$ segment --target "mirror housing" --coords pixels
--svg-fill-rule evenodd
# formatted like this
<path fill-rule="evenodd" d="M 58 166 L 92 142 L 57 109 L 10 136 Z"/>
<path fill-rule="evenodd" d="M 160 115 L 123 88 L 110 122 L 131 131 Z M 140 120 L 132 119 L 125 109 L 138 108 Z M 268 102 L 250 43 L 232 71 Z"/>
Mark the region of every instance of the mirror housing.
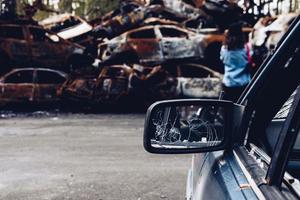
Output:
<path fill-rule="evenodd" d="M 190 99 L 186 100 L 174 100 L 157 102 L 151 105 L 148 110 L 146 116 L 144 128 L 144 146 L 145 150 L 151 153 L 166 154 L 199 153 L 221 150 L 225 150 L 230 145 L 233 132 L 233 113 L 234 105 L 231 101 L 215 100 L 209 100 Z"/>

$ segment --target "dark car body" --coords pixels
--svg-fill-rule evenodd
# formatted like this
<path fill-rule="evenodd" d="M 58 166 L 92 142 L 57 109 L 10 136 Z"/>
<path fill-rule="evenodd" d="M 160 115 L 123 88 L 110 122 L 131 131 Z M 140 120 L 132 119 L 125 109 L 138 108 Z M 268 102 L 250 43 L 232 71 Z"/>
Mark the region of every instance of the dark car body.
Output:
<path fill-rule="evenodd" d="M 1 66 L 1 68 L 8 66 L 31 66 L 54 67 L 58 69 L 63 69 L 64 66 L 65 68 L 73 55 L 83 54 L 83 47 L 76 45 L 64 40 L 58 36 L 53 33 L 46 31 L 42 27 L 34 25 L 22 24 L 0 24 L 0 63 L 5 66 Z"/>
<path fill-rule="evenodd" d="M 67 78 L 67 74 L 63 72 L 55 70 L 40 68 L 22 68 L 18 69 L 14 69 L 0 78 L 0 105 L 5 105 L 11 103 L 22 103 L 27 102 L 40 104 L 47 103 L 53 103 L 59 101 L 59 97 L 57 95 L 57 89 L 64 83 Z"/>
<path fill-rule="evenodd" d="M 300 164 L 299 160 L 300 128 L 300 79 L 298 75 L 300 71 L 299 65 L 300 61 L 300 17 L 298 16 L 282 39 L 272 55 L 267 58 L 257 72 L 250 83 L 237 102 L 206 100 L 196 100 L 192 101 L 182 100 L 157 103 L 150 107 L 146 117 L 144 143 L 146 150 L 153 153 L 193 153 L 192 164 L 188 174 L 186 199 L 194 200 L 203 199 L 300 199 Z M 155 112 L 172 106 L 179 107 L 184 105 L 193 106 L 200 105 L 204 108 L 211 108 L 214 112 L 213 122 L 217 124 L 220 120 L 219 115 L 227 117 L 221 119 L 225 123 L 222 142 L 204 147 L 200 144 L 192 143 L 195 147 L 184 146 L 178 142 L 174 144 L 181 145 L 179 149 L 173 144 L 169 149 L 165 146 L 152 145 L 150 139 L 154 137 L 152 132 L 166 133 L 160 130 L 162 124 L 155 120 Z M 219 106 L 223 108 L 216 114 L 215 110 Z M 219 126 L 213 125 L 214 131 L 218 131 Z M 169 124 L 173 124 L 167 119 L 162 119 Z M 155 125 L 156 129 L 151 129 L 151 124 Z M 206 128 L 208 123 L 204 123 Z"/>

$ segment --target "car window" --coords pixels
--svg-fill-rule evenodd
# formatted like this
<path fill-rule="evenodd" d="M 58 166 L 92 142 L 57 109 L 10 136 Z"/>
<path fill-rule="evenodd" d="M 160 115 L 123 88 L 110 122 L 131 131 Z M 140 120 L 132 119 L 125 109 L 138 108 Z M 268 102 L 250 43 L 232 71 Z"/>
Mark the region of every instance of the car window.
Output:
<path fill-rule="evenodd" d="M 64 77 L 57 73 L 49 71 L 37 71 L 36 82 L 38 84 L 61 84 L 66 81 L 65 77 Z"/>
<path fill-rule="evenodd" d="M 284 120 L 286 119 L 291 108 L 293 104 L 295 95 L 296 95 L 296 91 L 294 91 L 292 95 L 289 98 L 283 105 L 279 111 L 275 116 L 273 120 L 277 120 L 279 119 Z M 298 133 L 297 139 L 294 146 L 294 150 L 299 151 L 300 151 L 300 134 Z"/>
<path fill-rule="evenodd" d="M 33 83 L 33 71 L 29 70 L 19 71 L 12 74 L 11 74 L 5 78 L 4 82 L 7 83 Z"/>
<path fill-rule="evenodd" d="M 23 31 L 22 27 L 15 27 L 5 26 L 1 26 L 0 29 L 0 37 L 5 38 L 22 39 L 24 39 Z"/>
<path fill-rule="evenodd" d="M 126 74 L 125 70 L 121 68 L 111 68 L 107 69 L 107 70 L 104 76 L 112 77 L 116 77 L 125 76 Z"/>
<path fill-rule="evenodd" d="M 155 33 L 153 28 L 149 29 L 145 29 L 133 32 L 129 35 L 130 38 L 135 39 L 152 39 L 156 38 Z"/>
<path fill-rule="evenodd" d="M 41 42 L 50 41 L 49 37 L 47 36 L 47 32 L 45 30 L 37 28 L 29 28 L 32 39 L 32 40 Z"/>
<path fill-rule="evenodd" d="M 188 34 L 187 33 L 174 28 L 160 28 L 161 33 L 163 37 L 175 37 L 184 38 L 188 37 Z"/>
<path fill-rule="evenodd" d="M 209 77 L 211 74 L 210 72 L 202 68 L 194 66 L 188 65 L 181 65 L 179 71 L 180 69 L 180 76 L 184 77 L 188 77 L 201 78 Z"/>
<path fill-rule="evenodd" d="M 179 71 L 179 66 L 171 65 L 167 65 L 162 67 L 172 76 L 177 77 L 179 74 L 178 75 Z"/>

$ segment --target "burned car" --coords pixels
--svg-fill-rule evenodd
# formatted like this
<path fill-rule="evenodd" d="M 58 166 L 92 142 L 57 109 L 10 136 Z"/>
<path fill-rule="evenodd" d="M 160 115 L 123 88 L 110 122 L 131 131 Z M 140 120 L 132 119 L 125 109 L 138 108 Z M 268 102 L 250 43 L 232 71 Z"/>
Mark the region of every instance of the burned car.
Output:
<path fill-rule="evenodd" d="M 210 98 L 217 99 L 220 95 L 222 88 L 222 83 L 223 75 L 205 66 L 195 63 L 190 63 L 178 64 L 172 63 L 174 64 L 166 64 L 160 65 L 153 67 L 143 67 L 139 65 L 133 65 L 134 71 L 138 71 L 143 73 L 135 72 L 138 76 L 141 81 L 137 82 L 137 78 L 133 79 L 131 75 L 130 80 L 130 86 L 133 91 L 138 89 L 139 94 L 145 93 L 143 97 L 145 101 L 152 101 L 151 104 L 155 101 L 160 100 L 182 98 Z M 138 67 L 143 69 L 137 69 Z"/>
<path fill-rule="evenodd" d="M 204 57 L 206 48 L 213 43 L 221 43 L 224 39 L 224 34 L 198 34 L 193 32 L 176 26 L 168 25 L 157 25 L 155 26 L 147 26 L 126 32 L 120 36 L 99 45 L 100 58 L 105 62 L 114 62 L 112 63 L 138 61 L 141 63 L 159 64 L 169 60 L 180 59 L 203 59 Z"/>
<path fill-rule="evenodd" d="M 51 32 L 45 31 L 42 27 L 34 25 L 26 24 L 0 24 L 0 66 L 1 64 L 0 72 L 5 72 L 11 69 L 11 66 L 27 66 L 29 67 L 33 65 L 37 66 L 48 67 L 54 67 L 61 70 L 68 70 L 68 65 L 76 60 L 80 63 L 80 60 L 84 61 L 84 48 L 78 45 L 66 41 L 55 34 Z"/>
<path fill-rule="evenodd" d="M 140 5 L 132 2 L 124 5 L 112 12 L 104 16 L 101 23 L 95 27 L 94 31 L 98 38 L 106 38 L 111 39 L 127 31 L 140 27 L 147 25 L 147 19 L 152 18 L 156 18 L 170 21 L 174 21 L 178 23 L 182 22 L 188 18 L 179 13 L 175 12 L 160 5 L 154 5 L 146 6 Z"/>
<path fill-rule="evenodd" d="M 36 104 L 53 103 L 59 101 L 59 98 L 56 94 L 58 88 L 65 82 L 67 78 L 67 74 L 60 71 L 42 68 L 21 68 L 19 69 L 15 69 L 6 74 L 0 78 L 0 105 L 5 105 L 11 103 L 38 103 Z"/>
<path fill-rule="evenodd" d="M 180 98 L 180 97 L 189 98 L 218 98 L 222 88 L 222 76 L 220 73 L 201 65 L 193 63 L 188 63 L 186 64 L 168 64 L 151 67 L 143 66 L 139 64 L 133 64 L 132 66 L 124 65 L 119 65 L 105 66 L 101 71 L 98 77 L 94 75 L 90 75 L 70 76 L 68 79 L 59 90 L 59 95 L 68 100 L 75 102 L 84 102 L 101 105 L 114 104 L 127 101 L 134 102 L 142 106 L 148 105 L 158 100 Z"/>
<path fill-rule="evenodd" d="M 165 66 L 165 68 L 177 81 L 176 92 L 176 96 L 186 98 L 210 98 L 217 99 L 220 95 L 222 88 L 222 83 L 223 75 L 205 66 L 199 64 L 191 63 L 184 64 L 180 64 L 173 66 Z"/>
<path fill-rule="evenodd" d="M 92 38 L 91 32 L 92 34 L 93 27 L 84 20 L 77 16 L 65 13 L 66 14 L 55 15 L 43 20 L 40 24 L 41 25 L 46 29 L 56 33 L 57 35 L 66 40 L 77 43 L 84 46 L 88 45 L 91 42 Z"/>
<path fill-rule="evenodd" d="M 107 66 L 103 68 L 98 76 L 93 75 L 89 75 L 71 76 L 62 86 L 58 91 L 58 94 L 68 101 L 75 102 L 85 102 L 93 104 L 114 104 L 116 103 L 125 96 L 128 95 L 128 83 L 129 75 L 132 70 L 129 66 L 125 65 L 114 65 L 112 66 Z"/>

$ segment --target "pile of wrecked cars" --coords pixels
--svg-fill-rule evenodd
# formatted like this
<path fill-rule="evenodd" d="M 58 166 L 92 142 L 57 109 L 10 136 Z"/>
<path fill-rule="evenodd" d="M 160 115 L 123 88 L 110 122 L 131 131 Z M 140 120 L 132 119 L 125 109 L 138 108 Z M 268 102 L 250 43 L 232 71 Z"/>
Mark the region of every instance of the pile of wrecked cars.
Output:
<path fill-rule="evenodd" d="M 126 100 L 131 102 L 141 103 L 141 101 L 147 105 L 157 100 L 183 97 L 190 98 L 218 98 L 221 88 L 222 74 L 199 64 L 187 63 L 185 64 L 159 65 L 152 67 L 146 67 L 139 64 L 127 65 L 111 65 L 103 67 L 103 68 L 96 77 L 95 74 L 87 74 L 83 76 L 79 74 L 73 74 L 62 86 L 58 92 L 65 100 L 90 103 L 95 104 L 115 104 Z"/>
<path fill-rule="evenodd" d="M 69 14 L 57 14 L 38 23 L 26 22 L 12 22 L 0 23 L 0 56 L 2 93 L 8 90 L 5 85 L 8 74 L 15 74 L 14 68 L 39 69 L 52 70 L 59 74 L 65 74 L 63 79 L 53 87 L 56 91 L 54 96 L 53 89 L 43 93 L 48 102 L 55 102 L 59 99 L 65 102 L 71 102 L 95 105 L 115 105 L 124 102 L 136 102 L 146 106 L 158 100 L 181 98 L 218 98 L 222 88 L 223 65 L 219 58 L 220 48 L 225 38 L 224 33 L 230 23 L 243 20 L 242 10 L 237 4 L 210 0 L 204 3 L 178 0 L 174 1 L 162 0 L 143 1 L 127 0 L 120 3 L 118 8 L 113 11 L 90 23 L 79 17 Z M 259 43 L 255 38 L 262 32 L 261 27 L 265 28 L 267 23 L 263 25 L 255 25 L 250 41 L 254 46 Z M 42 79 L 35 70 L 27 83 L 35 88 L 40 88 L 39 83 L 35 81 Z M 39 102 L 38 92 L 34 91 L 27 97 L 18 97 L 18 103 L 22 98 L 33 102 Z M 5 101 L 2 94 L 0 102 L 14 101 L 13 93 L 6 93 Z M 22 81 L 12 87 L 21 91 Z M 48 77 L 43 76 L 44 82 L 51 82 L 51 76 Z M 246 36 L 253 29 L 244 29 Z M 286 32 L 284 24 L 279 31 Z M 287 24 L 289 20 L 285 20 Z"/>

